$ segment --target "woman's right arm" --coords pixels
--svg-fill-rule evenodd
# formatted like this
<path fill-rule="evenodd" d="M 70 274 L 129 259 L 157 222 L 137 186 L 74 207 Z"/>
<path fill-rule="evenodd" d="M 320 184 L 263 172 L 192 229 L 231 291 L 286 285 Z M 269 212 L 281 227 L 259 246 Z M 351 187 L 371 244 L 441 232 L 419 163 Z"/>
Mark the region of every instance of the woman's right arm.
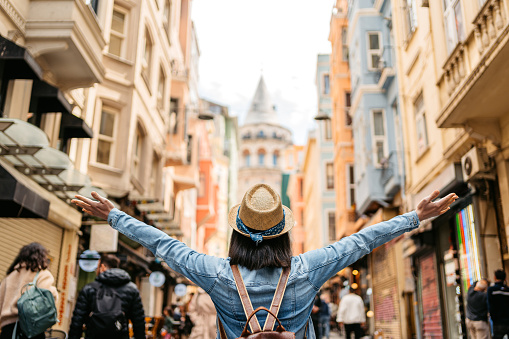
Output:
<path fill-rule="evenodd" d="M 131 239 L 139 243 L 151 251 L 154 255 L 163 259 L 171 269 L 183 275 L 207 291 L 214 286 L 218 271 L 226 264 L 226 260 L 196 252 L 181 242 L 171 237 L 157 228 L 146 224 L 116 209 L 110 201 L 100 196 L 96 192 L 92 192 L 92 197 L 98 201 L 93 201 L 85 197 L 77 195 L 73 202 L 89 214 L 108 220 L 110 226 Z"/>

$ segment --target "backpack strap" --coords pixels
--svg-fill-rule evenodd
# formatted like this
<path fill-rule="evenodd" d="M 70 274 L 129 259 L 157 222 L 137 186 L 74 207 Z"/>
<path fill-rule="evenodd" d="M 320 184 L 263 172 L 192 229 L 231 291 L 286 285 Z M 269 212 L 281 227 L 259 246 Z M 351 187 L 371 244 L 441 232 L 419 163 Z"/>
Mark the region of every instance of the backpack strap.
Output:
<path fill-rule="evenodd" d="M 283 268 L 273 299 L 270 309 L 270 312 L 268 312 L 264 327 L 264 331 L 269 331 L 273 329 L 274 324 L 277 319 L 277 315 L 285 292 L 288 280 L 290 273 L 291 268 Z"/>
<path fill-rule="evenodd" d="M 251 327 L 252 333 L 261 332 L 261 327 L 256 316 L 250 317 L 254 311 L 246 288 L 239 270 L 237 265 L 231 265 L 232 272 L 241 301 L 247 319 L 249 319 L 249 323 Z"/>

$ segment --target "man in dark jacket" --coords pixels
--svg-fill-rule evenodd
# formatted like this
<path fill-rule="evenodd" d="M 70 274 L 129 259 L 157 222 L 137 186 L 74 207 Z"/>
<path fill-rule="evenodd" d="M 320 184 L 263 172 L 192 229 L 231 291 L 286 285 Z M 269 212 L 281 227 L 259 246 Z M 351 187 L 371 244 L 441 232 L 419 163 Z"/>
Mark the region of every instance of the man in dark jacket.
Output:
<path fill-rule="evenodd" d="M 486 292 L 488 285 L 488 281 L 485 279 L 481 279 L 470 286 L 467 294 L 466 323 L 467 329 L 470 335 L 471 339 L 489 339 L 490 335 L 490 327 L 488 323 L 488 313 L 487 296 Z"/>
<path fill-rule="evenodd" d="M 79 339 L 83 331 L 83 325 L 86 324 L 85 339 L 104 338 L 107 331 L 112 330 L 107 334 L 108 339 L 129 339 L 128 320 L 132 321 L 135 339 L 145 339 L 145 332 L 144 311 L 139 292 L 135 284 L 131 282 L 129 274 L 123 270 L 118 268 L 120 259 L 113 255 L 103 255 L 100 260 L 97 270 L 96 281 L 84 286 L 78 297 L 69 331 L 68 339 Z M 119 316 L 112 320 L 112 316 L 118 312 Z"/>
<path fill-rule="evenodd" d="M 488 287 L 488 309 L 493 325 L 493 339 L 502 339 L 505 335 L 509 335 L 509 287 L 505 284 L 506 274 L 503 270 L 497 270 L 495 273 L 495 285 Z"/>

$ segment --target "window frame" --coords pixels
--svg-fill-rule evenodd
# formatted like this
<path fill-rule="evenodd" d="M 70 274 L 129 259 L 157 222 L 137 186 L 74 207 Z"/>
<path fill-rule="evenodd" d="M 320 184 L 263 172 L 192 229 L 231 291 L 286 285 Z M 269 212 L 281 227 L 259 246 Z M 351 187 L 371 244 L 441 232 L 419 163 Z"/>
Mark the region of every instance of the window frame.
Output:
<path fill-rule="evenodd" d="M 156 103 L 157 107 L 160 111 L 164 111 L 165 109 L 166 98 L 167 78 L 163 65 L 161 63 L 159 71 L 158 84 L 158 85 L 156 93 Z M 163 83 L 162 94 L 160 90 L 161 81 L 161 76 L 163 79 Z"/>
<path fill-rule="evenodd" d="M 462 42 L 466 39 L 466 29 L 465 22 L 463 16 L 463 10 L 462 5 L 460 0 L 442 0 L 444 29 L 445 36 L 446 48 L 448 55 L 453 52 L 457 45 Z M 458 22 L 458 13 L 455 13 L 458 5 L 460 11 L 459 16 L 460 20 Z M 448 20 L 450 17 L 454 19 L 454 23 Z M 457 26 L 461 23 L 461 27 Z"/>
<path fill-rule="evenodd" d="M 351 91 L 346 91 L 344 92 L 345 96 L 345 106 L 344 110 L 345 114 L 345 127 L 350 128 L 352 128 L 353 122 L 353 118 L 350 113 L 351 111 Z"/>
<path fill-rule="evenodd" d="M 95 154 L 95 162 L 101 164 L 113 167 L 115 162 L 116 150 L 116 143 L 117 135 L 119 120 L 120 110 L 110 106 L 103 104 L 100 111 L 102 117 L 99 119 L 97 133 L 97 140 Z M 113 131 L 113 136 L 108 136 L 100 133 L 101 123 L 103 119 L 102 114 L 104 113 L 110 114 L 114 116 Z M 107 142 L 111 144 L 110 149 L 108 163 L 98 161 L 97 155 L 100 141 Z"/>
<path fill-rule="evenodd" d="M 331 209 L 328 209 L 324 212 L 326 212 L 327 220 L 327 238 L 329 243 L 333 243 L 337 241 L 336 238 L 337 233 L 336 230 L 336 211 Z M 331 237 L 331 214 L 333 217 L 332 216 L 333 223 L 333 233 L 334 237 Z"/>
<path fill-rule="evenodd" d="M 344 166 L 346 167 L 345 171 L 346 175 L 346 189 L 347 187 L 346 196 L 347 208 L 350 209 L 355 206 L 355 193 L 356 189 L 355 176 L 355 164 L 353 163 L 348 163 Z M 353 191 L 353 202 L 352 199 L 352 189 Z M 353 174 L 353 179 L 351 175 L 351 174 Z"/>
<path fill-rule="evenodd" d="M 413 104 L 415 122 L 416 134 L 415 132 L 416 138 L 416 144 L 417 152 L 418 156 L 423 155 L 429 147 L 429 142 L 428 129 L 426 117 L 426 110 L 423 93 L 421 92 L 414 101 Z M 420 128 L 423 128 L 423 133 L 425 142 L 422 148 L 419 144 L 420 142 L 419 138 Z M 417 104 L 419 100 L 422 100 L 422 105 L 418 108 Z"/>
<path fill-rule="evenodd" d="M 126 9 L 119 6 L 115 5 L 113 9 L 112 17 L 112 21 L 110 25 L 110 40 L 108 46 L 108 54 L 112 55 L 119 58 L 126 59 L 127 47 L 128 42 L 127 35 L 127 29 L 129 26 L 129 11 Z M 123 33 L 119 33 L 118 31 L 113 30 L 113 14 L 115 11 L 124 15 L 123 29 Z M 111 37 L 112 35 L 119 38 L 121 42 L 120 55 L 111 52 L 110 49 Z"/>
<path fill-rule="evenodd" d="M 322 95 L 326 95 L 324 96 L 330 95 L 330 89 L 331 91 L 330 84 L 330 73 L 326 72 L 325 72 L 323 73 L 322 74 Z M 327 81 L 325 80 L 328 79 Z"/>
<path fill-rule="evenodd" d="M 344 62 L 348 62 L 349 60 L 349 53 L 347 37 L 348 35 L 348 26 L 343 26 L 341 29 L 342 39 L 341 37 L 342 49 L 342 61 Z"/>
<path fill-rule="evenodd" d="M 257 165 L 260 166 L 265 166 L 265 157 L 267 152 L 263 149 L 259 149 L 257 152 Z"/>
<path fill-rule="evenodd" d="M 384 109 L 380 108 L 370 109 L 371 129 L 373 164 L 377 168 L 381 168 L 383 164 L 379 161 L 377 161 L 378 153 L 377 143 L 382 140 L 383 144 L 383 155 L 384 153 L 383 159 L 388 157 L 388 148 L 387 127 L 386 114 Z M 376 112 L 381 112 L 382 114 L 383 125 L 384 131 L 384 135 L 382 136 L 375 135 L 375 121 L 374 117 Z"/>
<path fill-rule="evenodd" d="M 331 141 L 333 137 L 332 134 L 332 124 L 331 119 L 327 119 L 323 121 L 323 140 L 327 142 Z"/>
<path fill-rule="evenodd" d="M 145 28 L 144 42 L 144 46 L 143 53 L 141 61 L 141 75 L 145 82 L 150 93 L 151 91 L 151 87 L 150 83 L 151 77 L 151 67 L 153 56 L 153 52 L 154 42 L 151 35 L 148 27 Z M 148 56 L 149 61 L 147 58 L 147 46 L 150 46 L 150 52 Z"/>
<path fill-rule="evenodd" d="M 135 178 L 141 182 L 143 173 L 142 166 L 143 162 L 144 146 L 146 141 L 147 135 L 141 125 L 138 123 L 136 127 L 134 142 L 132 163 L 131 176 Z"/>
<path fill-rule="evenodd" d="M 416 0 L 403 0 L 403 9 L 405 18 L 406 38 L 407 41 L 411 39 L 409 38 L 414 34 L 417 29 L 418 25 L 417 10 L 417 5 Z"/>
<path fill-rule="evenodd" d="M 380 61 L 382 53 L 383 46 L 382 36 L 382 32 L 380 31 L 368 31 L 366 32 L 367 42 L 366 40 L 367 48 L 367 67 L 368 71 L 376 71 L 379 69 L 378 65 L 372 65 L 372 56 L 376 54 L 379 58 L 378 60 Z M 378 37 L 378 49 L 371 49 L 370 46 L 370 35 L 377 35 Z"/>
<path fill-rule="evenodd" d="M 329 161 L 325 162 L 325 187 L 326 191 L 330 191 L 335 189 L 335 183 L 334 166 L 333 162 Z M 329 173 L 328 171 L 329 167 L 331 170 L 331 174 L 329 177 Z"/>
<path fill-rule="evenodd" d="M 171 19 L 173 6 L 172 5 L 172 0 L 165 0 L 162 13 L 162 20 L 163 28 L 166 33 L 165 35 L 166 35 L 169 45 L 171 46 L 171 24 L 172 20 Z M 166 10 L 168 7 L 168 16 L 164 15 L 166 14 Z"/>

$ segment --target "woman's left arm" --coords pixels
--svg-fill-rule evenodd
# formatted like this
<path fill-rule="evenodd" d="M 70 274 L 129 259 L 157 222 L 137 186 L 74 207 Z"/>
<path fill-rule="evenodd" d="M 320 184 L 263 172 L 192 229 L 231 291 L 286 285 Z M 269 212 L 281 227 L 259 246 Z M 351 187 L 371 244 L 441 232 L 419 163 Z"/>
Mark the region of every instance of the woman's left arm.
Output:
<path fill-rule="evenodd" d="M 439 191 L 434 191 L 431 195 L 422 200 L 418 205 L 416 210 L 393 218 L 366 228 L 350 236 L 344 238 L 333 244 L 326 247 L 305 253 L 300 256 L 305 269 L 309 275 L 310 282 L 317 288 L 339 271 L 355 262 L 378 247 L 401 235 L 418 227 L 421 221 L 433 217 L 440 215 L 449 210 L 449 206 L 458 198 L 454 192 L 435 202 L 432 201 L 439 196 Z"/>

